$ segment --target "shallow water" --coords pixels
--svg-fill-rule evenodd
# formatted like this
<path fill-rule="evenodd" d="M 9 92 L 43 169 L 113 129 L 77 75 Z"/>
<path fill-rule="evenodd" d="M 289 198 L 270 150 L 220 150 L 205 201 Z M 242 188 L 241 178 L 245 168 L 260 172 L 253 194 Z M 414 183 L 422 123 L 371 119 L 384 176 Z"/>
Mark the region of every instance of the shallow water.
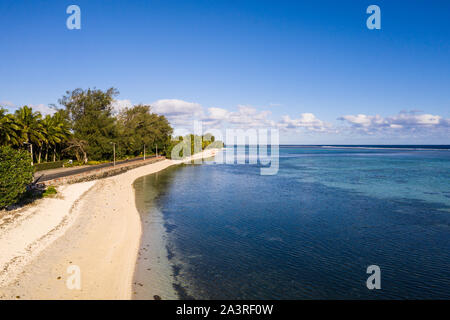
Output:
<path fill-rule="evenodd" d="M 160 216 L 163 227 L 167 259 L 165 282 L 172 276 L 174 286 L 180 298 L 213 299 L 347 299 L 450 298 L 450 151 L 431 150 L 304 148 L 280 148 L 279 173 L 274 176 L 261 176 L 258 165 L 241 165 L 211 164 L 178 166 L 136 181 L 137 199 L 144 219 Z M 370 265 L 378 265 L 381 269 L 381 290 L 368 290 L 366 268 Z M 150 232 L 144 225 L 144 236 Z"/>

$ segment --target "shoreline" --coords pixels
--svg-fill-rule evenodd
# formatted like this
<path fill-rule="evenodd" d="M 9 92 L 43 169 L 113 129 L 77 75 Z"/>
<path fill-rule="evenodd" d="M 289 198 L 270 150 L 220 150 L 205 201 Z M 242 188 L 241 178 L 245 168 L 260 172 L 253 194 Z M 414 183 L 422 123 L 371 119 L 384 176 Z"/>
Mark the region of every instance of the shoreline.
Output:
<path fill-rule="evenodd" d="M 0 299 L 131 299 L 133 295 L 133 281 L 142 235 L 142 222 L 135 201 L 134 181 L 139 178 L 165 169 L 170 166 L 198 159 L 212 157 L 217 153 L 218 149 L 209 149 L 183 160 L 165 160 L 139 167 L 118 175 L 98 180 L 62 186 L 57 197 L 43 199 L 32 205 L 7 214 L 0 217 Z M 80 290 L 68 288 L 67 283 L 74 279 L 73 266 L 79 267 L 81 286 Z"/>

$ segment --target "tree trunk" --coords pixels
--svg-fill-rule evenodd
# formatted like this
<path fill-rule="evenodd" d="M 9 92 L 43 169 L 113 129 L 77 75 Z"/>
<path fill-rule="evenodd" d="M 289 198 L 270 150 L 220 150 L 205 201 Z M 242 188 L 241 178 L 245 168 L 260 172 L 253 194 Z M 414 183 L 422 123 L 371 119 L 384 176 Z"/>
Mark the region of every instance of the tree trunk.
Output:
<path fill-rule="evenodd" d="M 33 146 L 31 143 L 30 146 L 31 152 L 30 150 L 31 156 L 31 165 L 33 165 Z"/>
<path fill-rule="evenodd" d="M 54 163 L 56 160 L 56 145 L 54 148 L 53 161 Z"/>
<path fill-rule="evenodd" d="M 47 145 L 46 149 L 45 158 L 45 162 L 48 162 L 48 152 L 49 154 L 48 150 L 49 152 L 48 148 L 49 149 Z"/>
<path fill-rule="evenodd" d="M 41 163 L 41 157 L 42 149 L 40 146 L 38 156 L 38 163 Z"/>

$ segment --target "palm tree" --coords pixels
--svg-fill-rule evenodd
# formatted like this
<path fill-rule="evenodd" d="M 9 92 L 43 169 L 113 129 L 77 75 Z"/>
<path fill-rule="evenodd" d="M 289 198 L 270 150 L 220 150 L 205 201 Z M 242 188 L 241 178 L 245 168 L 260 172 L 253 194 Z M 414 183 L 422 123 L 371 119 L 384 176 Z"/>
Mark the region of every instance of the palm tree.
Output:
<path fill-rule="evenodd" d="M 67 114 L 65 110 L 58 110 L 52 117 L 55 126 L 57 127 L 58 137 L 60 141 L 55 143 L 54 147 L 53 160 L 54 161 L 56 161 L 56 155 L 57 145 L 60 145 L 60 149 L 61 151 L 61 146 L 62 144 L 67 142 L 68 140 L 72 138 L 71 126 L 70 122 L 67 117 Z"/>
<path fill-rule="evenodd" d="M 0 108 L 0 144 L 2 145 L 7 144 L 11 145 L 16 146 L 20 145 L 19 129 L 20 129 L 15 120 L 14 116 L 11 114 L 7 114 L 7 110 L 3 108 Z"/>
<path fill-rule="evenodd" d="M 50 147 L 53 147 L 62 140 L 60 138 L 59 135 L 59 128 L 55 123 L 54 119 L 51 115 L 47 115 L 42 121 L 42 124 L 45 131 L 45 160 L 47 163 L 48 159 L 48 152 Z"/>
<path fill-rule="evenodd" d="M 61 111 L 57 111 L 53 116 L 47 115 L 42 121 L 43 127 L 45 131 L 45 146 L 46 148 L 45 161 L 49 160 L 48 159 L 49 148 L 53 148 L 53 161 L 56 161 L 56 149 L 57 145 L 62 143 L 68 140 L 71 135 L 69 123 L 64 117 Z"/>
<path fill-rule="evenodd" d="M 35 145 L 39 147 L 44 143 L 45 139 L 44 133 L 45 131 L 42 125 L 41 119 L 42 115 L 38 112 L 33 112 L 31 107 L 25 106 L 15 111 L 15 118 L 20 129 L 20 139 L 23 144 L 28 144 Z M 33 162 L 33 149 L 31 146 L 31 157 Z"/>

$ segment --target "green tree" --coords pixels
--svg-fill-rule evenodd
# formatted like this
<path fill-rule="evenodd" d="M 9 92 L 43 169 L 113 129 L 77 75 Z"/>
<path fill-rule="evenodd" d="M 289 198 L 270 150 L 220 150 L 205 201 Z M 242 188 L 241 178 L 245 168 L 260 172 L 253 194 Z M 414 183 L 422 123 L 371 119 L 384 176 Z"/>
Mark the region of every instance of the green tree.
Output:
<path fill-rule="evenodd" d="M 59 139 L 55 139 L 53 147 L 53 161 L 56 161 L 57 149 L 62 150 L 63 145 L 66 145 L 68 141 L 72 138 L 71 125 L 69 120 L 67 111 L 60 109 L 53 114 L 52 119 L 53 123 L 56 128 L 56 132 Z"/>
<path fill-rule="evenodd" d="M 31 144 L 31 159 L 33 159 L 33 146 L 38 147 L 42 146 L 45 139 L 44 135 L 44 131 L 41 120 L 42 116 L 39 112 L 33 112 L 31 107 L 25 106 L 15 111 L 15 117 L 16 123 L 19 128 L 20 137 L 19 141 L 23 144 Z"/>
<path fill-rule="evenodd" d="M 172 151 L 174 151 L 174 157 L 179 158 L 183 158 L 188 156 L 193 155 L 206 149 L 207 147 L 212 148 L 223 148 L 223 141 L 216 141 L 214 135 L 208 133 L 202 136 L 190 134 L 183 137 L 179 136 L 172 139 L 171 140 L 167 150 L 166 156 L 169 158 L 172 158 Z"/>
<path fill-rule="evenodd" d="M 57 146 L 64 142 L 68 140 L 71 134 L 69 124 L 65 120 L 63 114 L 64 110 L 59 110 L 53 115 L 48 115 L 42 120 L 42 124 L 44 129 L 45 139 L 43 148 L 45 148 L 45 161 L 48 162 L 48 155 L 50 150 L 53 150 L 53 161 L 56 161 L 56 150 Z"/>
<path fill-rule="evenodd" d="M 126 150 L 126 154 L 137 156 L 143 151 L 144 144 L 146 146 L 146 150 L 150 151 L 151 150 L 156 151 L 157 147 L 159 151 L 163 152 L 169 144 L 171 135 L 173 130 L 165 117 L 149 112 L 151 111 L 151 107 L 147 105 L 137 105 L 133 107 L 124 109 L 119 115 L 118 120 L 120 136 L 119 140 Z"/>
<path fill-rule="evenodd" d="M 117 89 L 111 88 L 105 91 L 94 89 L 77 89 L 71 92 L 67 91 L 65 96 L 58 102 L 65 107 L 72 125 L 74 139 L 79 147 L 81 141 L 86 142 L 83 147 L 86 152 L 84 160 L 87 163 L 88 157 L 94 160 L 99 160 L 107 158 L 112 158 L 112 148 L 110 142 L 115 140 L 117 136 L 116 120 L 113 114 L 112 102 L 118 93 Z"/>
<path fill-rule="evenodd" d="M 19 134 L 20 129 L 16 122 L 16 121 L 13 115 L 7 113 L 6 109 L 0 107 L 0 145 L 9 145 L 16 146 L 20 145 L 20 132 Z"/>

